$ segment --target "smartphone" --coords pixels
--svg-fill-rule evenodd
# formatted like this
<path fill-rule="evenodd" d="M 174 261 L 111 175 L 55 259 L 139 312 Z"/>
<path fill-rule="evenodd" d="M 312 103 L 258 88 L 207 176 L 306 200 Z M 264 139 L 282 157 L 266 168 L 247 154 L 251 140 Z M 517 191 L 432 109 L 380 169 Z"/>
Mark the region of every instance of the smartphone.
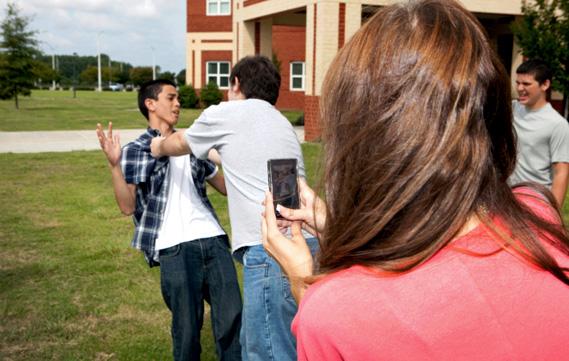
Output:
<path fill-rule="evenodd" d="M 276 209 L 277 204 L 293 209 L 298 209 L 300 206 L 298 178 L 298 160 L 293 158 L 291 159 L 269 159 L 267 162 L 269 187 L 273 197 L 276 217 L 280 219 L 283 218 Z"/>

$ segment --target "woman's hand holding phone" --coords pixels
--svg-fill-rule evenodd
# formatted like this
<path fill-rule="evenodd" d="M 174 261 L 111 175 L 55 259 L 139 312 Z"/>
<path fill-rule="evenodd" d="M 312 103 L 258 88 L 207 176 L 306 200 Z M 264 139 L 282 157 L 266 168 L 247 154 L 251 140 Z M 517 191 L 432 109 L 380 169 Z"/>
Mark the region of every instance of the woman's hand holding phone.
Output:
<path fill-rule="evenodd" d="M 293 221 L 301 221 L 302 230 L 303 229 L 315 237 L 320 239 L 325 226 L 326 218 L 326 205 L 306 183 L 303 179 L 299 178 L 300 205 L 300 209 L 293 209 L 287 208 L 281 205 L 277 205 L 280 215 L 284 218 L 278 220 L 277 223 L 279 227 L 290 227 Z"/>

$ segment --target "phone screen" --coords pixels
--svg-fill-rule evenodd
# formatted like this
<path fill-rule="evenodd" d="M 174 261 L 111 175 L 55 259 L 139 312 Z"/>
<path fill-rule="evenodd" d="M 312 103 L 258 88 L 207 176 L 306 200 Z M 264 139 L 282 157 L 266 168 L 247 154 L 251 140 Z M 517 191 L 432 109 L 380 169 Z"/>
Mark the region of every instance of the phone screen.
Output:
<path fill-rule="evenodd" d="M 267 161 L 268 171 L 268 177 L 270 190 L 273 196 L 276 218 L 283 218 L 276 210 L 276 206 L 279 204 L 288 208 L 298 209 L 300 205 L 298 181 L 298 163 L 297 159 L 271 159 Z"/>

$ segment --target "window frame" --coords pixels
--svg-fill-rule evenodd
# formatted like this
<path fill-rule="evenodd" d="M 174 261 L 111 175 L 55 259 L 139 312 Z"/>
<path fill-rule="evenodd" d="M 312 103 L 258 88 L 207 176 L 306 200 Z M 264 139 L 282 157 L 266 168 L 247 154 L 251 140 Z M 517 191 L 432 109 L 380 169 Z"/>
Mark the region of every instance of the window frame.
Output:
<path fill-rule="evenodd" d="M 206 64 L 205 85 L 209 84 L 209 78 L 212 77 L 216 77 L 216 85 L 217 83 L 219 89 L 221 90 L 225 90 L 229 89 L 229 81 L 231 69 L 231 63 L 232 62 L 223 60 L 215 61 L 217 60 L 212 60 L 210 61 L 206 61 Z M 214 74 L 210 74 L 209 69 L 209 64 L 212 63 L 216 63 L 218 71 Z M 228 71 L 225 75 L 225 73 L 221 74 L 220 71 L 221 66 L 219 66 L 223 63 L 228 65 Z M 223 86 L 223 88 L 220 84 L 220 80 L 222 76 L 227 78 L 227 86 Z"/>
<path fill-rule="evenodd" d="M 290 64 L 290 76 L 289 87 L 290 91 L 305 91 L 306 83 L 306 62 L 304 61 L 291 61 Z M 293 68 L 295 64 L 302 64 L 302 74 L 300 75 L 294 75 L 293 72 Z M 293 87 L 293 80 L 300 78 L 302 82 L 302 84 L 301 88 L 297 88 Z"/>
<path fill-rule="evenodd" d="M 224 16 L 231 15 L 231 0 L 206 0 L 206 15 L 209 16 Z M 221 11 L 221 7 L 222 3 L 228 3 L 229 7 L 228 8 L 228 12 L 226 13 L 222 13 Z M 216 12 L 210 12 L 210 4 L 216 4 Z"/>

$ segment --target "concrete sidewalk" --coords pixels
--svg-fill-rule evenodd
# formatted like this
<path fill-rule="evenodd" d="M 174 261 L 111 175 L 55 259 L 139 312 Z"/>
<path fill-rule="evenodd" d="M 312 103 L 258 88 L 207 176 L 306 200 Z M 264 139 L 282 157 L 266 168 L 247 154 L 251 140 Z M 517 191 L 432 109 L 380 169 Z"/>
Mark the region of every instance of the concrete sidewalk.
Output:
<path fill-rule="evenodd" d="M 86 150 L 96 150 L 101 148 L 95 130 L 83 130 L 81 131 L 40 131 L 18 132 L 0 132 L 0 153 L 31 153 L 54 152 L 62 152 Z M 136 129 L 120 130 L 113 130 L 113 134 L 119 133 L 120 139 L 120 144 L 125 145 L 135 139 L 147 129 Z M 295 126 L 294 128 L 300 142 L 304 143 L 304 126 Z"/>

